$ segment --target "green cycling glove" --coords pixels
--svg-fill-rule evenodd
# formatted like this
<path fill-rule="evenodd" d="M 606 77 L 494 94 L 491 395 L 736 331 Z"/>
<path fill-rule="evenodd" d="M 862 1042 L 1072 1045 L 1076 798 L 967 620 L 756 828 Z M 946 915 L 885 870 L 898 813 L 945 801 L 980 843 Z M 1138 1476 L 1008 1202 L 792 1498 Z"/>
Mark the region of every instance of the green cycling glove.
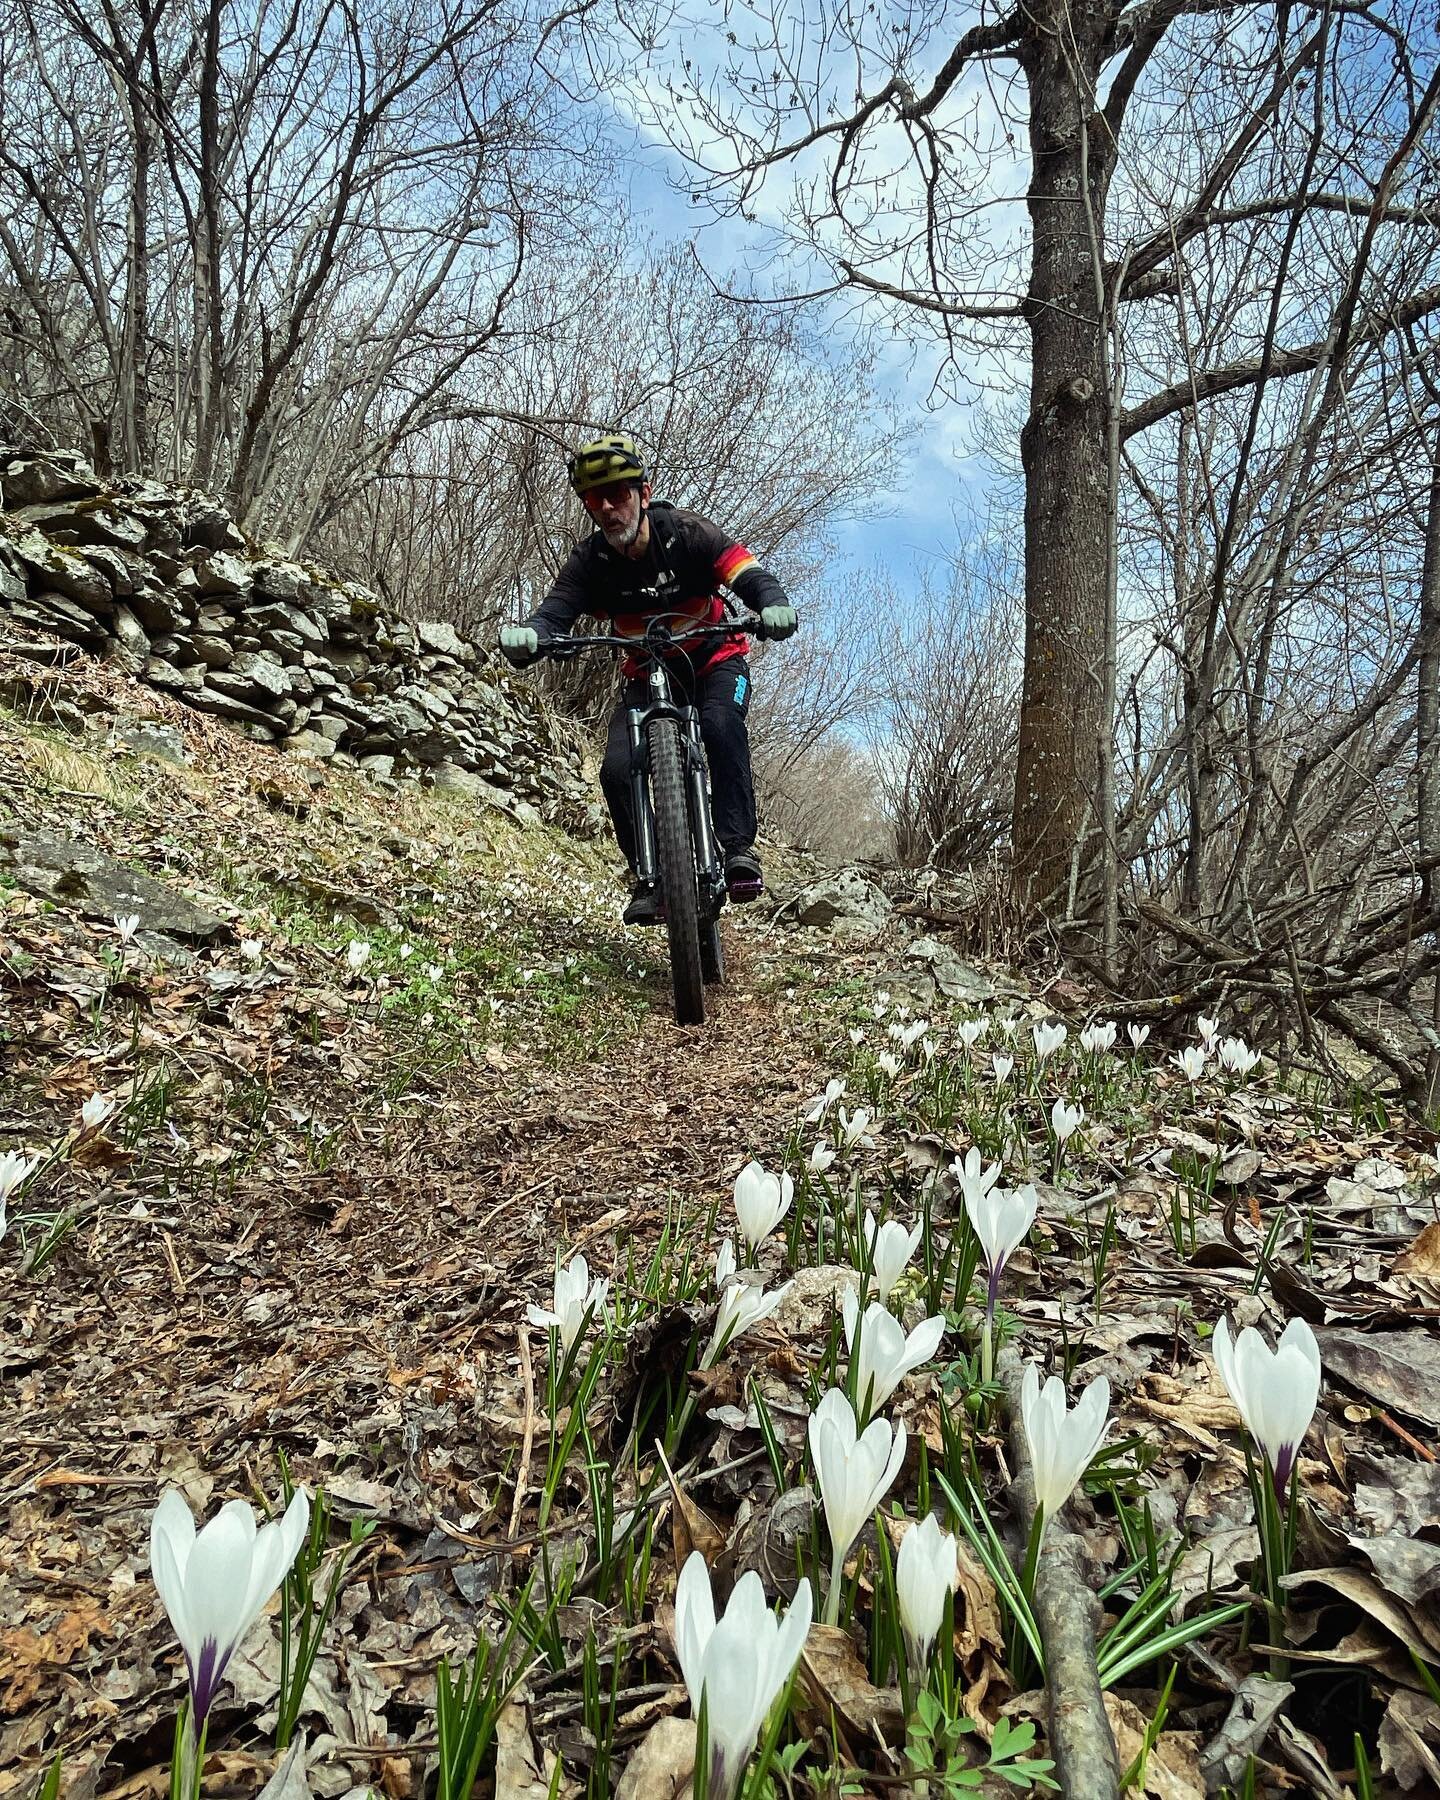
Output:
<path fill-rule="evenodd" d="M 775 640 L 787 638 L 797 630 L 798 622 L 797 612 L 791 605 L 771 605 L 762 609 L 758 616 L 764 637 Z"/>
<path fill-rule="evenodd" d="M 539 652 L 539 635 L 531 625 L 510 625 L 502 628 L 499 634 L 499 648 L 507 660 L 515 667 L 522 667 L 535 659 Z"/>

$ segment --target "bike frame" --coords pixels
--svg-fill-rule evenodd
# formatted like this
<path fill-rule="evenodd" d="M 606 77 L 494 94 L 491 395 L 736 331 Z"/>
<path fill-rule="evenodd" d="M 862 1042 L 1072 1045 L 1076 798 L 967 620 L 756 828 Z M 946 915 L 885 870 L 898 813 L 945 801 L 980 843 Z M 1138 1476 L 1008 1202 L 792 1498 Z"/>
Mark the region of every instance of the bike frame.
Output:
<path fill-rule="evenodd" d="M 659 875 L 649 777 L 649 729 L 657 720 L 669 718 L 678 722 L 685 761 L 687 793 L 695 848 L 701 917 L 707 922 L 713 920 L 728 899 L 723 868 L 710 811 L 708 773 L 697 707 L 678 704 L 674 699 L 669 674 L 662 660 L 655 660 L 648 671 L 649 703 L 626 709 L 631 759 L 629 776 L 636 831 L 637 874 L 640 879 L 655 882 Z"/>
<path fill-rule="evenodd" d="M 698 708 L 675 701 L 665 653 L 744 631 L 758 637 L 757 623 L 728 612 L 723 623 L 675 633 L 664 622 L 665 613 L 651 618 L 643 639 L 617 639 L 615 635 L 559 638 L 543 654 L 563 658 L 596 647 L 647 657 L 647 703 L 627 708 L 630 760 L 629 778 L 636 829 L 637 876 L 653 883 L 659 878 L 654 819 L 649 780 L 649 732 L 656 720 L 671 719 L 678 723 L 685 763 L 692 836 L 695 845 L 699 906 L 702 922 L 712 923 L 728 899 L 723 863 L 710 812 L 708 773 Z"/>

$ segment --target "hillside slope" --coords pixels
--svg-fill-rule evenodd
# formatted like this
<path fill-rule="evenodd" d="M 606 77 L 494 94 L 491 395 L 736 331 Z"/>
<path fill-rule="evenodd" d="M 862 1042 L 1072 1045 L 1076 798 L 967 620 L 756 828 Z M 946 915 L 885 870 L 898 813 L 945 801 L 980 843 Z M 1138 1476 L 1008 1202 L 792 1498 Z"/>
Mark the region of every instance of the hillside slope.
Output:
<path fill-rule="evenodd" d="M 498 1712 L 482 1778 L 500 1794 L 610 1793 L 643 1743 L 653 1771 L 620 1793 L 671 1793 L 692 1740 L 669 1628 L 675 1567 L 689 1545 L 791 1593 L 797 1555 L 818 1584 L 825 1564 L 805 1485 L 806 1414 L 845 1356 L 836 1309 L 867 1205 L 918 1228 L 893 1300 L 910 1322 L 944 1314 L 945 1347 L 896 1389 L 911 1449 L 892 1499 L 913 1516 L 934 1470 L 980 1485 L 1013 1548 L 1024 1523 L 995 1389 L 980 1378 L 970 1280 L 977 1253 L 950 1158 L 970 1151 L 1037 1185 L 1038 1225 L 1007 1272 L 1002 1333 L 1079 1384 L 1103 1373 L 1115 1388 L 1115 1449 L 1071 1504 L 1087 1576 L 1121 1606 L 1143 1492 L 1156 1532 L 1176 1545 L 1158 1617 L 1199 1620 L 1157 1753 L 1155 1794 L 1201 1793 L 1200 1753 L 1256 1755 L 1261 1791 L 1346 1760 L 1352 1727 L 1421 1781 L 1440 1712 L 1405 1672 L 1404 1647 L 1440 1659 L 1428 1578 L 1436 1572 L 1435 1336 L 1417 1315 L 1435 1293 L 1434 1163 L 1360 1100 L 1347 1117 L 1273 1074 L 1183 1076 L 1157 1038 L 1140 1051 L 1032 1048 L 1031 1025 L 1086 997 L 1067 983 L 1029 999 L 1021 979 L 904 932 L 860 877 L 799 892 L 815 872 L 773 860 L 780 904 L 726 922 L 732 978 L 703 1030 L 673 1026 L 662 940 L 618 925 L 621 892 L 605 849 L 469 798 L 308 766 L 83 657 L 46 674 L 0 653 L 0 1152 L 24 1159 L 0 1253 L 7 1293 L 0 1345 L 0 1795 L 30 1794 L 57 1750 L 75 1800 L 164 1793 L 183 1668 L 149 1575 L 148 1519 L 167 1486 L 207 1517 L 226 1498 L 275 1503 L 283 1468 L 331 1501 L 330 1566 L 345 1556 L 347 1519 L 363 1529 L 301 1709 L 303 1750 L 276 1764 L 277 1618 L 256 1625 L 211 1719 L 205 1792 L 286 1799 L 434 1791 L 436 1668 L 528 1606 L 536 1645 L 523 1689 Z M 1299 1465 L 1307 1502 L 1308 1626 L 1314 1659 L 1284 1726 L 1221 1727 L 1256 1663 L 1231 1611 L 1254 1553 L 1235 1412 L 1208 1356 L 1209 1331 L 1225 1310 L 1239 1321 L 1310 1317 L 1323 1341 L 1328 1397 Z M 832 1792 L 847 1768 L 866 1792 L 896 1792 L 897 1695 L 877 1661 L 874 1540 L 865 1538 L 850 1635 L 813 1632 L 787 1730 L 802 1768 L 792 1792 Z M 749 1157 L 794 1173 L 794 1205 L 758 1253 L 761 1279 L 795 1281 L 781 1308 L 702 1375 L 689 1372 L 713 1330 L 712 1263 Z M 955 1670 L 981 1734 L 952 1753 L 980 1765 L 1000 1714 L 1044 1720 L 1004 1631 L 1003 1587 L 967 1552 L 956 1602 Z M 546 1328 L 555 1256 L 580 1250 L 611 1288 L 586 1406 L 548 1405 Z M 1106 1702 L 1123 1760 L 1133 1757 L 1159 1678 L 1141 1662 Z M 1059 1149 L 1047 1124 L 1058 1096 L 1084 1101 L 1083 1128 Z M 672 1496 L 651 1446 L 664 1437 L 677 1478 Z"/>

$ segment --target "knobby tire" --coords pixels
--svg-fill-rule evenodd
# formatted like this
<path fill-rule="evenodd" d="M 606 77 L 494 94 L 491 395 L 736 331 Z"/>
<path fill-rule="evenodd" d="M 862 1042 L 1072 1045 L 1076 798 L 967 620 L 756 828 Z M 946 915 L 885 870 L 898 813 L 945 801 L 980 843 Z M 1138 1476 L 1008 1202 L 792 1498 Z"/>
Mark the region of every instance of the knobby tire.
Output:
<path fill-rule="evenodd" d="M 703 1023 L 705 1015 L 697 877 L 681 745 L 677 724 L 663 718 L 652 724 L 649 734 L 650 768 L 660 886 L 664 900 L 676 1019 L 682 1025 Z"/>

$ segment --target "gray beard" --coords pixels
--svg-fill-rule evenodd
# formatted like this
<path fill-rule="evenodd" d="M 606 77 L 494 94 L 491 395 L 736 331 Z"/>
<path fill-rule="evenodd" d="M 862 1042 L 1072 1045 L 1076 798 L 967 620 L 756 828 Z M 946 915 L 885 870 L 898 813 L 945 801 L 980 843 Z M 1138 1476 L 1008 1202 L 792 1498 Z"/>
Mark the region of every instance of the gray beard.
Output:
<path fill-rule="evenodd" d="M 628 550 L 638 538 L 640 528 L 644 515 L 642 511 L 637 517 L 632 526 L 611 530 L 602 528 L 602 534 L 611 548 L 620 551 Z"/>

